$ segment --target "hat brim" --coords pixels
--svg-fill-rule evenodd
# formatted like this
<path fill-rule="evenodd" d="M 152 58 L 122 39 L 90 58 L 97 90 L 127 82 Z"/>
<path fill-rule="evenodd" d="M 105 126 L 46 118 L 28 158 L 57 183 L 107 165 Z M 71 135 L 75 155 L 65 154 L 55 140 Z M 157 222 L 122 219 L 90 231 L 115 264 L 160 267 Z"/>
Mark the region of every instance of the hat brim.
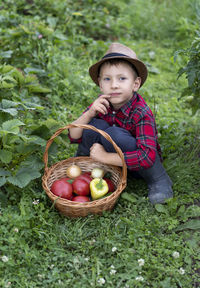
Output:
<path fill-rule="evenodd" d="M 102 59 L 93 65 L 89 68 L 89 72 L 90 76 L 97 86 L 99 86 L 99 79 L 98 81 L 99 75 L 99 68 L 102 64 L 110 59 L 123 59 L 129 62 L 134 65 L 138 73 L 138 75 L 141 79 L 141 83 L 140 87 L 143 85 L 147 78 L 148 72 L 148 71 L 145 65 L 142 61 L 125 56 L 113 56 L 111 57 L 107 57 L 104 59 Z"/>

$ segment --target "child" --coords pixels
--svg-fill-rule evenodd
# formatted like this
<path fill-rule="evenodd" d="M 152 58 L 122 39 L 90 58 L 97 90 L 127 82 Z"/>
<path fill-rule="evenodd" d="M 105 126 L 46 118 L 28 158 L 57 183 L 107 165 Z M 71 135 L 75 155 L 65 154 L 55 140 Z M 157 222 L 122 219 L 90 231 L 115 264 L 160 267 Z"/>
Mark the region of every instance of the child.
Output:
<path fill-rule="evenodd" d="M 108 133 L 116 144 L 121 148 L 128 169 L 136 178 L 140 177 L 144 178 L 147 183 L 149 191 L 148 195 L 151 204 L 162 203 L 167 199 L 173 197 L 172 183 L 161 162 L 161 151 L 157 139 L 157 131 L 154 116 L 142 97 L 137 92 L 144 83 L 147 77 L 148 72 L 144 63 L 138 59 L 134 51 L 127 47 L 119 43 L 112 43 L 105 55 L 100 61 L 90 67 L 89 73 L 93 81 L 99 86 L 102 93 L 85 111 L 74 123 L 79 124 L 89 124 Z M 79 143 L 78 151 L 76 156 L 90 156 L 96 161 L 119 166 L 122 166 L 122 161 L 111 143 L 98 133 L 92 130 L 77 128 L 69 128 L 69 136 L 71 143 Z"/>

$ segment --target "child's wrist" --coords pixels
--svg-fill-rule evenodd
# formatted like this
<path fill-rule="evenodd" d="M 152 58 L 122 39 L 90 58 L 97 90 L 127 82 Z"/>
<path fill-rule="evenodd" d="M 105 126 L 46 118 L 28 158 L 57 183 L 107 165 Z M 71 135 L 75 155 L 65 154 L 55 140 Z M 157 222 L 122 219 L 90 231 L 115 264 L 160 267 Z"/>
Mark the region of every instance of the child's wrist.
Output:
<path fill-rule="evenodd" d="M 89 110 L 88 111 L 87 110 L 88 114 L 89 117 L 91 121 L 93 117 L 94 118 L 96 115 L 93 111 Z"/>

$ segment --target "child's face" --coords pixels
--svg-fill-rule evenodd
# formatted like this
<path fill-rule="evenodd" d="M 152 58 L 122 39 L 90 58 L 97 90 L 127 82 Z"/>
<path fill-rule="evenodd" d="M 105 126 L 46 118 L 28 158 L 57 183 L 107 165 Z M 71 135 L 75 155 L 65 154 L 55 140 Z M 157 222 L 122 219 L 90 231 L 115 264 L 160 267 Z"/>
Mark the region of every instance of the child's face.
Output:
<path fill-rule="evenodd" d="M 133 69 L 126 63 L 120 63 L 116 65 L 111 65 L 108 63 L 104 63 L 106 64 L 103 64 L 100 71 L 99 84 L 102 93 L 110 96 L 109 100 L 112 105 L 113 105 L 114 109 L 118 109 L 121 107 L 132 98 L 134 92 L 138 90 L 140 86 L 141 82 L 141 78 L 139 77 L 135 77 Z"/>

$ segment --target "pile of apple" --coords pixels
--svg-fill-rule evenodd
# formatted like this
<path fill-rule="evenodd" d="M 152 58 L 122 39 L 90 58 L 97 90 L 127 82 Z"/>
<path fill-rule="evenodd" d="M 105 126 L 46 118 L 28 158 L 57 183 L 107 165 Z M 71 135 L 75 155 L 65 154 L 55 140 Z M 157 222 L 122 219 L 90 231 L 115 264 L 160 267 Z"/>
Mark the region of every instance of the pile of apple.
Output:
<path fill-rule="evenodd" d="M 115 191 L 115 186 L 111 179 L 106 177 L 104 170 L 100 168 L 93 168 L 91 172 L 82 172 L 80 166 L 73 164 L 67 168 L 66 173 L 66 177 L 61 178 L 53 182 L 51 189 L 52 193 L 59 197 L 73 201 L 80 202 L 87 202 L 99 199 L 106 196 Z"/>

